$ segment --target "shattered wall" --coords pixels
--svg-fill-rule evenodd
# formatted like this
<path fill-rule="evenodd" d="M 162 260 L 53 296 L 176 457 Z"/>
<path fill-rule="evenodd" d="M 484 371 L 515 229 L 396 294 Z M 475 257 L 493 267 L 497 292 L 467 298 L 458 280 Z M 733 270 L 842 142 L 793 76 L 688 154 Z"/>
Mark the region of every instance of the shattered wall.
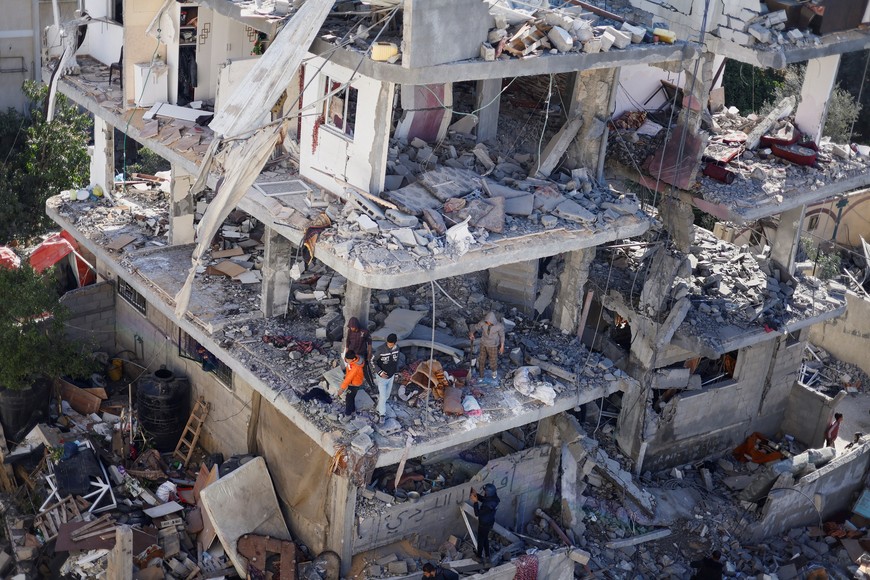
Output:
<path fill-rule="evenodd" d="M 60 301 L 70 312 L 70 317 L 66 324 L 67 336 L 70 340 L 84 344 L 94 342 L 97 349 L 113 354 L 116 350 L 115 339 L 115 298 L 114 285 L 110 282 L 100 282 L 92 285 L 70 291 L 61 297 Z"/>
<path fill-rule="evenodd" d="M 735 446 L 753 432 L 757 431 L 771 435 L 778 431 L 784 418 L 789 396 L 796 377 L 804 346 L 802 340 L 789 345 L 785 338 L 777 338 L 740 350 L 733 379 L 693 391 L 686 391 L 670 400 L 658 413 L 648 407 L 646 411 L 648 426 L 646 434 L 647 448 L 643 463 L 643 470 L 656 470 L 676 465 Z M 632 441 L 634 434 L 640 434 L 638 425 L 643 416 L 639 412 L 621 419 L 619 441 L 624 450 L 638 456 L 639 444 Z M 627 392 L 622 406 L 631 405 L 632 397 L 636 400 L 639 393 Z"/>
<path fill-rule="evenodd" d="M 863 488 L 864 479 L 870 460 L 870 443 L 865 443 L 836 457 L 833 461 L 794 483 L 791 474 L 782 475 L 769 495 L 762 512 L 762 519 L 749 528 L 747 541 L 758 542 L 770 536 L 781 534 L 794 527 L 809 525 L 820 525 L 820 520 L 825 521 L 836 513 L 850 508 L 857 498 L 857 492 Z M 777 492 L 776 488 L 785 488 Z"/>
<path fill-rule="evenodd" d="M 846 297 L 846 313 L 840 317 L 810 327 L 809 336 L 810 342 L 821 347 L 840 360 L 856 365 L 866 373 L 870 374 L 870 359 L 867 355 L 870 350 L 870 301 L 862 298 L 848 291 Z"/>
<path fill-rule="evenodd" d="M 824 432 L 829 422 L 837 403 L 847 394 L 842 390 L 837 396 L 832 398 L 795 380 L 788 401 L 786 414 L 781 427 L 781 431 L 794 437 L 800 442 L 808 446 L 821 446 L 824 442 Z"/>
<path fill-rule="evenodd" d="M 366 77 L 354 76 L 351 86 L 358 91 L 353 134 L 349 135 L 327 124 L 323 117 L 323 96 L 327 94 L 326 87 L 327 80 L 337 83 L 347 83 L 353 75 L 353 71 L 317 57 L 307 60 L 304 73 L 305 89 L 303 93 L 300 144 L 300 166 L 302 176 L 330 191 L 342 191 L 343 187 L 332 178 L 336 177 L 366 191 L 371 189 L 381 190 L 371 185 L 382 184 L 386 173 L 386 160 L 394 87 L 393 83 L 383 83 Z"/>
<path fill-rule="evenodd" d="M 265 459 L 280 500 L 283 505 L 293 537 L 301 540 L 316 553 L 326 548 L 327 528 L 330 524 L 325 516 L 328 497 L 326 481 L 332 458 L 314 441 L 284 416 L 267 400 L 262 400 L 259 406 L 256 436 L 257 450 Z"/>
<path fill-rule="evenodd" d="M 418 534 L 423 542 L 428 535 L 436 547 L 450 534 L 462 534 L 465 528 L 460 513 L 460 505 L 468 500 L 470 488 L 480 489 L 484 483 L 494 483 L 501 501 L 497 514 L 497 522 L 510 529 L 523 529 L 541 503 L 544 490 L 542 485 L 550 458 L 550 446 L 542 445 L 490 461 L 470 482 L 426 495 L 416 502 L 407 502 L 384 508 L 366 516 L 359 514 L 353 549 L 355 553 L 381 546 Z M 471 522 L 475 529 L 477 522 Z"/>

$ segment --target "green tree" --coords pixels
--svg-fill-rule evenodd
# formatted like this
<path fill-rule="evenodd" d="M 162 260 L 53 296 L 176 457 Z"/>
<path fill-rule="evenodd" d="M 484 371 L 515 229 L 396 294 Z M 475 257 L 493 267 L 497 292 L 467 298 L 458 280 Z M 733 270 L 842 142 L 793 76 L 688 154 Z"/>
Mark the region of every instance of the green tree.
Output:
<path fill-rule="evenodd" d="M 0 359 L 3 363 L 0 367 L 0 387 L 11 389 L 27 388 L 37 378 L 52 378 L 66 374 L 81 376 L 91 372 L 93 362 L 81 352 L 81 347 L 67 339 L 64 331 L 68 313 L 66 309 L 58 300 L 54 278 L 48 274 L 38 275 L 28 264 L 16 269 L 0 269 L 0 296 L 15 298 L 0 301 Z"/>
<path fill-rule="evenodd" d="M 823 134 L 836 143 L 849 143 L 855 139 L 851 129 L 858 119 L 862 107 L 848 91 L 838 86 L 832 91 L 829 103 L 827 116 Z"/>
<path fill-rule="evenodd" d="M 89 161 L 87 147 L 91 132 L 91 122 L 88 115 L 82 113 L 62 95 L 58 95 L 54 121 L 47 123 L 43 109 L 48 93 L 47 86 L 31 81 L 25 81 L 24 90 L 31 104 L 30 117 L 23 116 L 11 110 L 0 117 L 0 230 L 0 242 L 15 240 L 26 241 L 46 231 L 52 223 L 45 214 L 45 203 L 48 198 L 59 194 L 62 190 L 86 186 L 88 181 Z"/>
<path fill-rule="evenodd" d="M 745 115 L 752 112 L 759 112 L 764 105 L 773 98 L 775 91 L 785 83 L 785 71 L 757 68 L 748 64 L 728 59 L 726 63 L 723 75 L 723 85 L 725 89 L 726 102 L 728 106 L 735 106 Z"/>

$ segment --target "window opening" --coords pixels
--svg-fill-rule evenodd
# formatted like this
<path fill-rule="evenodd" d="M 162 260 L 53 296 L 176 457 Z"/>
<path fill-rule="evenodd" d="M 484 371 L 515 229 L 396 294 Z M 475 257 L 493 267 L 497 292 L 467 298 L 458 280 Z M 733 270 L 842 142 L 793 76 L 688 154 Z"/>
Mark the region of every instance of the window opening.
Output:
<path fill-rule="evenodd" d="M 195 361 L 201 364 L 203 371 L 213 373 L 224 385 L 230 389 L 233 387 L 233 371 L 218 358 L 185 332 L 181 329 L 179 329 L 178 353 L 179 357 Z"/>
<path fill-rule="evenodd" d="M 352 139 L 354 135 L 356 112 L 358 96 L 358 90 L 351 86 L 340 87 L 344 84 L 327 77 L 325 95 L 332 93 L 324 102 L 323 116 L 325 125 L 332 127 L 342 132 Z"/>
<path fill-rule="evenodd" d="M 144 315 L 146 314 L 147 303 L 143 295 L 138 292 L 124 280 L 119 278 L 118 280 L 117 291 L 119 295 L 139 312 Z"/>

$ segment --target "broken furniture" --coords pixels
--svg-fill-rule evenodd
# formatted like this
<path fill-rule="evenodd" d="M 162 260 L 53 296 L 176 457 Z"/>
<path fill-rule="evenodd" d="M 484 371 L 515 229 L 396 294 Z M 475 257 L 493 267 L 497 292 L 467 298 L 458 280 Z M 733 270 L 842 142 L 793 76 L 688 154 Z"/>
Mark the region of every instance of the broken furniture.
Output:
<path fill-rule="evenodd" d="M 447 380 L 441 363 L 435 360 L 421 362 L 410 379 L 411 382 L 420 386 L 425 390 L 432 390 L 433 396 L 437 399 L 444 399 L 445 389 L 449 387 L 449 383 Z"/>
<path fill-rule="evenodd" d="M 111 481 L 102 463 L 96 453 L 90 441 L 72 443 L 77 447 L 70 457 L 55 462 L 51 461 L 46 462 L 51 473 L 44 476 L 51 492 L 40 507 L 40 512 L 44 511 L 51 504 L 69 496 L 78 496 L 91 503 L 86 512 L 95 513 L 113 509 L 117 506 Z"/>
<path fill-rule="evenodd" d="M 273 574 L 277 573 L 274 577 L 279 577 L 283 579 L 293 579 L 295 575 L 296 554 L 295 545 L 292 541 L 280 540 L 266 536 L 247 534 L 238 539 L 237 547 L 239 554 L 247 558 L 249 567 L 261 572 Z"/>

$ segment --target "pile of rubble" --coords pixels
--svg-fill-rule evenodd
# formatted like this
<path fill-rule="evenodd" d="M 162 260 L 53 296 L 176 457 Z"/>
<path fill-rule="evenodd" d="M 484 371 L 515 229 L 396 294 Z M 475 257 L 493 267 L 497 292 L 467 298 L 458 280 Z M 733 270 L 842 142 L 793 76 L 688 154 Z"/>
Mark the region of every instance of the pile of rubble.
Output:
<path fill-rule="evenodd" d="M 709 201 L 745 208 L 761 205 L 775 205 L 792 196 L 818 190 L 823 187 L 864 175 L 870 168 L 870 148 L 864 146 L 836 144 L 824 139 L 816 144 L 804 138 L 791 115 L 795 102 L 793 97 L 786 98 L 766 116 L 750 115 L 744 118 L 735 107 L 724 108 L 713 115 L 713 134 L 704 153 L 706 179 L 702 178 L 703 197 Z"/>
<path fill-rule="evenodd" d="M 645 220 L 636 197 L 598 187 L 583 169 L 561 175 L 558 181 L 528 177 L 531 156 L 518 154 L 510 158 L 493 158 L 485 145 L 478 144 L 466 151 L 458 150 L 454 144 L 440 146 L 435 150 L 419 138 L 408 143 L 392 142 L 387 182 L 393 187 L 406 181 L 410 184 L 387 191 L 374 200 L 350 189 L 345 193 L 354 203 L 345 205 L 344 219 L 319 236 L 318 246 L 328 248 L 340 258 L 352 261 L 358 269 L 383 272 L 406 271 L 408 267 L 433 268 L 442 260 L 456 260 L 475 246 L 510 238 L 560 229 L 583 232 L 598 227 L 615 227 Z"/>
<path fill-rule="evenodd" d="M 538 56 L 547 51 L 554 54 L 580 51 L 586 53 L 606 52 L 612 49 L 626 49 L 632 44 L 661 41 L 671 44 L 677 39 L 674 33 L 664 28 L 650 28 L 633 25 L 620 15 L 599 9 L 594 12 L 604 17 L 605 25 L 596 26 L 587 8 L 579 6 L 566 6 L 553 10 L 549 9 L 531 13 L 503 8 L 501 4 L 494 4 L 492 13 L 495 19 L 495 27 L 490 30 L 486 41 L 481 46 L 481 58 L 491 61 L 501 58 Z M 620 23 L 619 28 L 605 23 Z"/>
<path fill-rule="evenodd" d="M 756 46 L 762 49 L 787 45 L 799 47 L 809 47 L 821 44 L 821 38 L 808 29 L 789 26 L 788 17 L 785 9 L 769 10 L 767 4 L 760 2 L 754 2 L 755 8 L 746 8 L 747 3 L 743 2 L 722 7 L 727 25 L 720 24 L 714 33 L 722 39 L 746 46 Z"/>
<path fill-rule="evenodd" d="M 870 377 L 856 365 L 839 360 L 820 347 L 807 343 L 799 377 L 800 381 L 805 385 L 826 393 L 833 398 L 841 389 L 851 394 L 864 393 L 870 390 Z"/>
<path fill-rule="evenodd" d="M 6 574 L 12 563 L 23 577 L 126 578 L 132 569 L 142 578 L 209 578 L 246 574 L 250 567 L 264 574 L 273 564 L 257 560 L 258 552 L 280 553 L 282 566 L 313 570 L 311 578 L 318 578 L 316 561 L 304 545 L 294 545 L 281 515 L 264 460 L 253 456 L 238 456 L 225 461 L 219 454 L 206 457 L 195 446 L 201 426 L 183 435 L 175 453 L 160 453 L 151 447 L 145 428 L 128 404 L 127 382 L 101 380 L 92 387 L 57 379 L 61 413 L 49 423 L 37 424 L 11 452 L 4 451 L 3 499 L 0 504 L 11 552 L 0 552 L 0 574 Z M 244 493 L 257 505 L 230 505 L 226 498 Z M 260 516 L 245 517 L 252 510 L 276 514 L 265 523 Z M 209 414 L 207 406 L 198 407 L 193 412 Z"/>
<path fill-rule="evenodd" d="M 612 262 L 609 257 L 599 257 L 591 267 L 590 278 L 603 289 L 608 287 L 621 293 L 629 304 L 636 304 L 655 316 L 662 314 L 664 306 L 687 298 L 691 303 L 681 329 L 693 335 L 719 337 L 724 326 L 735 326 L 741 329 L 761 328 L 776 330 L 789 323 L 816 316 L 843 305 L 842 285 L 826 283 L 813 277 L 800 274 L 791 276 L 779 268 L 764 255 L 754 256 L 745 246 L 738 247 L 717 238 L 707 230 L 694 226 L 695 240 L 689 253 L 685 255 L 669 247 L 668 242 L 640 243 L 607 251 L 616 253 Z"/>

